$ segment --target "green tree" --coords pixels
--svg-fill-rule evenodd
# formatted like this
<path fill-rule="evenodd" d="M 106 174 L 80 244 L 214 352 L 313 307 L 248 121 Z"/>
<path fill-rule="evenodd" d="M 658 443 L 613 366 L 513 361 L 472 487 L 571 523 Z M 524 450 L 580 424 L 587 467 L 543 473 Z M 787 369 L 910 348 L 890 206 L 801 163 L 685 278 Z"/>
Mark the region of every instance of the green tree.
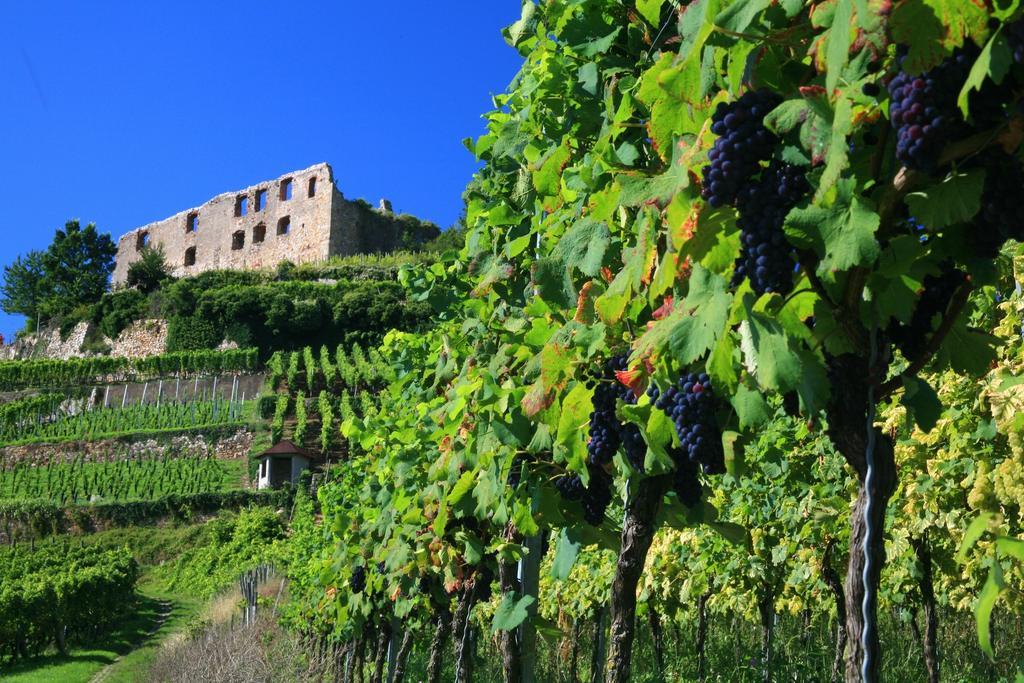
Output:
<path fill-rule="evenodd" d="M 171 278 L 171 271 L 162 246 L 159 245 L 155 247 L 147 246 L 142 249 L 140 259 L 132 263 L 129 267 L 126 280 L 128 287 L 135 287 L 147 295 L 156 290 L 165 282 Z"/>
<path fill-rule="evenodd" d="M 29 320 L 30 325 L 36 322 L 43 291 L 44 270 L 43 261 L 44 253 L 40 251 L 31 251 L 4 268 L 4 279 L 0 289 L 0 306 L 6 313 L 25 315 Z"/>
<path fill-rule="evenodd" d="M 42 287 L 44 299 L 39 311 L 45 317 L 60 316 L 83 304 L 97 303 L 107 289 L 109 278 L 113 270 L 117 248 L 110 236 L 97 230 L 94 223 L 82 228 L 76 219 L 66 223 L 63 230 L 57 230 L 53 241 L 42 257 L 43 274 Z"/>

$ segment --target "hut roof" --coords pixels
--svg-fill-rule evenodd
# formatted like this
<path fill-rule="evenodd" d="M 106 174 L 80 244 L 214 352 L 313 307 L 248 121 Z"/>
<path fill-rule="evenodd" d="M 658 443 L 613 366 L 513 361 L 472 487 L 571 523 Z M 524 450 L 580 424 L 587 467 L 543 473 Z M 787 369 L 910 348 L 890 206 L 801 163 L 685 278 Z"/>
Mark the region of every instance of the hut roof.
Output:
<path fill-rule="evenodd" d="M 315 458 L 314 454 L 307 450 L 296 445 L 292 442 L 288 440 L 283 440 L 258 456 L 259 457 L 300 455 L 311 460 Z"/>

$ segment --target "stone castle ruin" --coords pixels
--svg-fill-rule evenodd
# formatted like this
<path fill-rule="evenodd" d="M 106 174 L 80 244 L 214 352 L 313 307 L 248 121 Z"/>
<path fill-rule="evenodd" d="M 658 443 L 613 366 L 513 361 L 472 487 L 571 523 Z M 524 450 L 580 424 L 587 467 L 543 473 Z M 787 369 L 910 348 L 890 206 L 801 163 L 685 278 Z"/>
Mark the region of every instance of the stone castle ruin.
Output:
<path fill-rule="evenodd" d="M 319 261 L 335 256 L 392 251 L 428 239 L 438 232 L 435 226 L 392 214 L 390 203 L 383 199 L 376 210 L 363 201 L 347 201 L 335 185 L 331 168 L 326 162 L 238 191 L 221 194 L 202 205 L 131 231 L 120 238 L 113 279 L 114 286 L 125 284 L 130 264 L 139 259 L 144 247 L 161 246 L 175 277 L 187 276 L 214 269 L 252 269 L 272 267 L 286 260 L 296 263 Z"/>

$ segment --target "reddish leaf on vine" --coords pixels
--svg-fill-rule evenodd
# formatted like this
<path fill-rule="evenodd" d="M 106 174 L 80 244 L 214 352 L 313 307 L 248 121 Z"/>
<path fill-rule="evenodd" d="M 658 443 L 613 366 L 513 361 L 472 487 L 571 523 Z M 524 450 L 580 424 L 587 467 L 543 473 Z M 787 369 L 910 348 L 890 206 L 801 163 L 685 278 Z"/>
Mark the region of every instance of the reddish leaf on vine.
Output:
<path fill-rule="evenodd" d="M 537 383 L 533 384 L 529 390 L 524 396 L 521 402 L 524 412 L 527 417 L 531 417 L 551 406 L 554 400 L 554 393 L 545 389 L 542 382 L 538 381 Z"/>
<path fill-rule="evenodd" d="M 574 321 L 586 324 L 592 324 L 596 318 L 594 303 L 600 292 L 594 290 L 594 280 L 589 280 L 581 288 L 578 296 L 576 312 L 574 316 Z"/>
<path fill-rule="evenodd" d="M 631 390 L 635 396 L 639 397 L 643 392 L 647 374 L 641 366 L 636 368 L 615 372 L 617 381 Z"/>
<path fill-rule="evenodd" d="M 665 295 L 662 305 L 652 312 L 652 317 L 656 320 L 660 320 L 670 314 L 674 308 L 674 297 L 671 295 Z"/>

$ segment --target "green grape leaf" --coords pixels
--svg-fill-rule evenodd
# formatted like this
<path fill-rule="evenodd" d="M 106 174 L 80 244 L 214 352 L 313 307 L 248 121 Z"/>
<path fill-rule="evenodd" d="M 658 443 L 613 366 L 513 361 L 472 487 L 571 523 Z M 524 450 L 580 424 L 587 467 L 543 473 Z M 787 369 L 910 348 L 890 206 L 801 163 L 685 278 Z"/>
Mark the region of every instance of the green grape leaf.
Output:
<path fill-rule="evenodd" d="M 779 323 L 763 314 L 748 310 L 748 318 L 740 324 L 741 349 L 744 357 L 744 362 L 749 372 L 756 377 L 762 388 L 779 391 L 784 393 L 797 387 L 800 383 L 803 366 L 799 356 L 791 348 L 787 337 Z"/>
<path fill-rule="evenodd" d="M 905 390 L 901 401 L 913 415 L 916 423 L 923 432 L 928 433 L 934 428 L 943 411 L 943 406 L 937 394 L 927 381 L 916 377 L 903 377 L 903 385 Z"/>
<path fill-rule="evenodd" d="M 763 395 L 759 392 L 741 384 L 731 397 L 731 403 L 738 416 L 740 428 L 743 430 L 760 425 L 769 419 L 771 414 Z"/>
<path fill-rule="evenodd" d="M 830 386 L 826 368 L 819 357 L 806 349 L 799 349 L 797 353 L 803 365 L 803 371 L 796 389 L 799 397 L 802 411 L 806 414 L 813 415 L 824 409 L 830 394 Z"/>
<path fill-rule="evenodd" d="M 747 0 L 742 2 L 734 2 L 719 13 L 714 20 L 714 24 L 719 27 L 737 33 L 744 33 L 757 16 L 771 4 L 771 0 Z"/>
<path fill-rule="evenodd" d="M 689 176 L 679 145 L 674 145 L 674 152 L 672 161 L 666 171 L 658 175 L 651 176 L 640 174 L 633 174 L 622 176 L 619 181 L 622 189 L 620 201 L 623 206 L 638 206 L 655 202 L 662 205 L 666 204 L 682 189 L 686 188 L 689 184 Z"/>
<path fill-rule="evenodd" d="M 825 160 L 825 167 L 819 180 L 815 193 L 815 201 L 820 201 L 834 188 L 842 173 L 849 165 L 849 145 L 848 138 L 852 129 L 852 103 L 849 98 L 841 94 L 836 102 L 829 126 L 829 136 Z"/>
<path fill-rule="evenodd" d="M 895 4 L 890 17 L 889 25 L 894 42 L 908 46 L 908 50 L 903 66 L 909 73 L 919 73 L 935 66 L 956 47 L 962 46 L 968 37 L 978 44 L 983 44 L 987 33 L 987 12 L 983 4 L 962 0 L 904 0 Z"/>
<path fill-rule="evenodd" d="M 1005 536 L 1001 536 L 996 539 L 996 546 L 999 552 L 1009 555 L 1024 563 L 1024 540 L 1014 538 Z"/>
<path fill-rule="evenodd" d="M 741 434 L 734 431 L 724 431 L 722 435 L 722 439 L 726 472 L 732 476 L 737 477 L 741 476 L 745 468 L 743 459 L 745 442 Z"/>
<path fill-rule="evenodd" d="M 826 39 L 825 61 L 827 66 L 826 81 L 826 88 L 830 93 L 837 87 L 841 73 L 848 60 L 853 31 L 853 0 L 837 0 L 834 17 Z"/>
<path fill-rule="evenodd" d="M 838 186 L 840 191 L 834 202 L 828 206 L 814 204 L 793 210 L 788 214 L 785 224 L 786 233 L 797 247 L 814 249 L 820 255 L 819 274 L 824 275 L 835 270 L 845 270 L 857 265 L 872 263 L 878 255 L 879 248 L 874 236 L 880 224 L 880 217 L 865 200 L 854 192 L 854 182 L 841 181 Z"/>
<path fill-rule="evenodd" d="M 476 473 L 473 469 L 462 474 L 447 496 L 447 503 L 453 506 L 457 505 L 461 500 L 474 486 Z"/>
<path fill-rule="evenodd" d="M 590 62 L 580 67 L 578 74 L 578 80 L 583 90 L 592 95 L 596 95 L 598 91 L 599 68 L 596 62 Z"/>
<path fill-rule="evenodd" d="M 727 540 L 736 545 L 746 546 L 750 537 L 746 528 L 738 524 L 729 522 L 716 522 L 707 523 L 710 528 Z"/>
<path fill-rule="evenodd" d="M 690 279 L 690 288 L 686 299 L 680 304 L 687 314 L 679 320 L 669 335 L 668 342 L 671 351 L 681 365 L 686 365 L 701 357 L 715 345 L 728 320 L 732 298 L 727 291 L 727 283 L 722 277 L 709 271 L 699 264 L 695 264 Z"/>
<path fill-rule="evenodd" d="M 738 375 L 734 357 L 736 346 L 733 335 L 727 330 L 718 340 L 709 358 L 706 369 L 715 386 L 722 388 L 725 392 L 730 393 L 734 391 L 738 384 Z"/>
<path fill-rule="evenodd" d="M 979 595 L 975 610 L 976 626 L 980 648 L 994 661 L 994 652 L 992 647 L 990 630 L 991 616 L 996 602 L 1005 588 L 1005 582 L 1000 564 L 997 560 L 991 567 L 986 581 Z"/>
<path fill-rule="evenodd" d="M 983 376 L 997 357 L 996 349 L 1000 346 L 999 339 L 987 333 L 970 329 L 961 317 L 952 327 L 935 358 L 938 366 L 949 365 L 954 371 L 973 376 Z"/>
<path fill-rule="evenodd" d="M 501 631 L 511 631 L 524 622 L 529 615 L 529 609 L 537 599 L 531 595 L 525 595 L 517 599 L 514 593 L 510 592 L 504 595 L 495 612 L 492 624 L 492 634 Z"/>
<path fill-rule="evenodd" d="M 765 117 L 764 122 L 766 127 L 779 135 L 783 135 L 802 123 L 806 119 L 810 109 L 806 100 L 800 99 L 795 99 L 783 102 Z"/>
<path fill-rule="evenodd" d="M 577 538 L 573 538 L 573 535 L 569 529 L 563 528 L 560 532 L 552 565 L 551 574 L 552 578 L 559 581 L 563 581 L 568 578 L 573 566 L 582 546 L 581 541 Z"/>
<path fill-rule="evenodd" d="M 513 511 L 512 520 L 517 530 L 527 536 L 532 536 L 538 533 L 540 529 L 532 514 L 530 505 L 521 501 L 516 501 L 513 507 Z"/>
<path fill-rule="evenodd" d="M 561 308 L 571 308 L 575 307 L 577 296 L 564 261 L 556 257 L 545 257 L 536 261 L 533 273 L 533 281 L 539 296 L 551 305 Z"/>
<path fill-rule="evenodd" d="M 521 18 L 511 25 L 501 31 L 506 41 L 510 46 L 515 48 L 519 47 L 521 43 L 533 33 L 537 24 L 537 19 L 536 14 L 539 7 L 531 0 L 523 0 L 521 14 Z"/>
<path fill-rule="evenodd" d="M 698 52 L 707 40 L 714 30 L 713 18 L 717 13 L 721 4 L 721 0 L 695 0 L 686 7 L 686 11 L 682 13 L 679 23 L 678 32 L 682 38 L 678 52 L 677 61 L 681 62 L 687 60 L 694 53 Z"/>
<path fill-rule="evenodd" d="M 985 172 L 979 168 L 968 171 L 954 171 L 940 182 L 921 191 L 907 194 L 906 202 L 914 218 L 929 228 L 938 229 L 966 221 L 975 215 L 980 208 L 982 190 L 984 185 Z"/>
<path fill-rule="evenodd" d="M 665 0 L 636 0 L 636 6 L 637 10 L 644 19 L 653 26 L 658 27 L 660 22 L 660 13 Z"/>
<path fill-rule="evenodd" d="M 626 269 L 622 269 L 616 276 L 605 292 L 595 301 L 595 309 L 606 324 L 614 324 L 620 320 L 632 296 L 632 274 Z"/>
<path fill-rule="evenodd" d="M 559 242 L 554 252 L 557 257 L 561 259 L 570 270 L 575 269 L 590 277 L 595 277 L 599 275 L 605 253 L 609 245 L 611 237 L 608 227 L 604 222 L 584 218 L 577 221 L 568 229 Z"/>
<path fill-rule="evenodd" d="M 969 114 L 969 98 L 971 90 L 980 91 L 986 80 L 989 76 L 995 84 L 1000 84 L 1013 62 L 1013 57 L 1007 41 L 1001 32 L 997 32 L 990 39 L 975 61 L 969 74 L 959 94 L 957 104 L 966 119 Z"/>
<path fill-rule="evenodd" d="M 553 197 L 559 194 L 562 171 L 571 157 L 571 151 L 567 143 L 563 143 L 550 151 L 543 162 L 533 175 L 533 185 L 537 192 L 543 196 Z"/>
<path fill-rule="evenodd" d="M 593 408 L 592 400 L 593 392 L 582 383 L 577 383 L 562 402 L 554 446 L 555 455 L 565 460 L 572 469 L 582 468 L 586 458 L 586 438 L 587 432 L 585 428 L 589 420 L 589 416 Z"/>
<path fill-rule="evenodd" d="M 966 530 L 955 558 L 957 562 L 962 563 L 966 560 L 967 553 L 977 542 L 987 530 L 993 519 L 992 513 L 982 513 L 973 520 Z"/>
<path fill-rule="evenodd" d="M 572 49 L 582 56 L 589 57 L 593 57 L 604 54 L 608 52 L 622 30 L 622 26 L 617 28 L 600 38 L 590 40 L 584 43 L 572 46 Z"/>

